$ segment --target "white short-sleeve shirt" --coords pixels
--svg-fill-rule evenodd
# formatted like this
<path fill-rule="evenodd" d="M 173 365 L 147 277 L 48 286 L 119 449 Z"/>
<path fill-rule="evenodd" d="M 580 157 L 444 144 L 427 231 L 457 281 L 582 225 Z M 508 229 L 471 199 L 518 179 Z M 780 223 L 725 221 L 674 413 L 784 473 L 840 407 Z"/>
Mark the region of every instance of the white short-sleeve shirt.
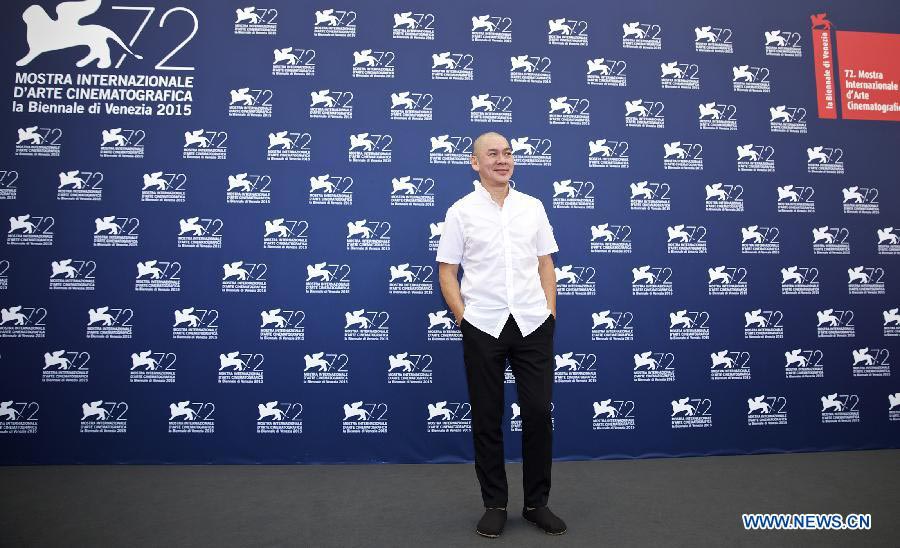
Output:
<path fill-rule="evenodd" d="M 462 265 L 463 271 L 461 293 L 465 308 L 464 317 L 470 324 L 497 339 L 511 313 L 523 336 L 530 334 L 544 322 L 550 313 L 538 273 L 538 257 L 557 252 L 558 248 L 545 210 L 540 200 L 510 188 L 502 209 L 479 182 L 475 181 L 473 191 L 456 202 L 448 209 L 436 257 L 437 262 Z"/>

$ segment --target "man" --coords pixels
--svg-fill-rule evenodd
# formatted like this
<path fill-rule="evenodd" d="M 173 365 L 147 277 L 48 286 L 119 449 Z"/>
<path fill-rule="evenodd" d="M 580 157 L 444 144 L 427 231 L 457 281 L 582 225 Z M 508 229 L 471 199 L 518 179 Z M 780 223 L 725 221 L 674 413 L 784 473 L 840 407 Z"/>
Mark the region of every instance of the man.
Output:
<path fill-rule="evenodd" d="M 504 136 L 491 132 L 476 138 L 471 164 L 480 177 L 473 191 L 452 205 L 448 210 L 437 254 L 441 292 L 462 330 L 465 367 L 471 406 L 476 471 L 486 511 L 476 526 L 476 532 L 487 537 L 499 537 L 506 522 L 507 489 L 501 423 L 504 407 L 504 372 L 507 358 L 515 377 L 523 426 L 522 448 L 523 456 L 524 518 L 550 534 L 564 534 L 567 529 L 565 523 L 547 508 L 551 479 L 552 445 L 551 399 L 553 380 L 553 336 L 556 318 L 556 281 L 551 253 L 559 251 L 542 202 L 509 187 L 515 160 Z M 461 286 L 457 278 L 460 264 L 464 270 Z"/>

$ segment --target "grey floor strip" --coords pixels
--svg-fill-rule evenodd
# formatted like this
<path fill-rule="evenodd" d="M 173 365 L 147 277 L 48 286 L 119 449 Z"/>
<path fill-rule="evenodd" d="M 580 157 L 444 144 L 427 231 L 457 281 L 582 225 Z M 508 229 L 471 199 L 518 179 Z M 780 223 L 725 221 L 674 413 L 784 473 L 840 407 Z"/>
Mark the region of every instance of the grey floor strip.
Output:
<path fill-rule="evenodd" d="M 482 509 L 473 465 L 189 466 L 57 466 L 0 468 L 0 546 L 130 547 L 187 546 L 246 547 L 321 547 L 618 546 L 724 546 L 733 547 L 784 546 L 900 546 L 900 450 L 843 452 L 554 463 L 550 507 L 568 522 L 568 534 L 551 538 L 521 519 L 521 465 L 509 463 L 510 519 L 502 536 L 495 540 L 478 537 L 473 529 Z M 871 531 L 745 531 L 740 523 L 742 512 L 798 513 L 871 513 Z"/>

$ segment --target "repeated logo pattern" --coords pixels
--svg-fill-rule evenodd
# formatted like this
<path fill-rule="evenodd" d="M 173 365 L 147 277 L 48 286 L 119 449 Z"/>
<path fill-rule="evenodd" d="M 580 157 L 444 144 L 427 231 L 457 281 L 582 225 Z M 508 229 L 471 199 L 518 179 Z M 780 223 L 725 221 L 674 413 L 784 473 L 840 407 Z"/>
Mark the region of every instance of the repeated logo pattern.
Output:
<path fill-rule="evenodd" d="M 554 358 L 554 430 L 567 455 L 719 452 L 724 435 L 747 436 L 742 449 L 854 446 L 859 436 L 831 425 L 865 423 L 866 446 L 895 444 L 900 398 L 893 358 L 900 322 L 893 285 L 900 253 L 890 139 L 863 123 L 837 131 L 813 118 L 808 35 L 800 32 L 811 6 L 781 6 L 776 22 L 735 21 L 725 10 L 686 26 L 670 6 L 640 20 L 624 6 L 564 8 L 545 20 L 518 6 L 466 13 L 455 6 L 377 8 L 358 1 L 314 7 L 278 0 L 251 7 L 112 5 L 111 0 L 81 0 L 45 7 L 16 2 L 22 21 L 3 57 L 13 106 L 6 151 L 0 151 L 0 196 L 9 226 L 0 250 L 0 430 L 11 443 L 52 445 L 55 460 L 71 458 L 70 447 L 89 444 L 91 461 L 122 460 L 97 433 L 135 437 L 141 461 L 172 461 L 174 438 L 197 435 L 224 462 L 248 455 L 263 462 L 389 459 L 412 462 L 467 454 L 471 419 L 461 354 L 461 330 L 441 297 L 434 255 L 447 207 L 471 190 L 470 158 L 477 135 L 491 129 L 506 134 L 517 164 L 513 186 L 543 201 L 561 249 L 555 258 L 559 311 Z M 504 428 L 519 433 L 524 418 L 509 385 Z M 8 451 L 6 461 L 26 458 L 43 459 L 36 451 Z M 600 436 L 617 429 L 628 433 L 600 444 Z"/>

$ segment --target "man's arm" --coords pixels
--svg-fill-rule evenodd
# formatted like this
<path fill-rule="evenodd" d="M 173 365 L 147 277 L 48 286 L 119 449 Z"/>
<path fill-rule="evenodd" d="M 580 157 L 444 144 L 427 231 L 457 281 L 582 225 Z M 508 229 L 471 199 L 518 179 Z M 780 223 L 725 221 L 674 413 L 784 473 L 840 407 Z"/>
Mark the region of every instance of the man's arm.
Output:
<path fill-rule="evenodd" d="M 556 279 L 553 261 L 551 255 L 538 256 L 538 269 L 541 285 L 546 297 L 548 307 L 555 319 L 556 315 Z M 443 278 L 442 280 L 442 288 L 443 286 Z"/>
<path fill-rule="evenodd" d="M 439 281 L 442 294 L 458 324 L 463 320 L 464 304 L 462 299 L 458 275 L 459 264 L 439 262 Z M 553 271 L 551 262 L 551 273 Z M 554 285 L 555 283 L 555 274 L 554 276 Z"/>

